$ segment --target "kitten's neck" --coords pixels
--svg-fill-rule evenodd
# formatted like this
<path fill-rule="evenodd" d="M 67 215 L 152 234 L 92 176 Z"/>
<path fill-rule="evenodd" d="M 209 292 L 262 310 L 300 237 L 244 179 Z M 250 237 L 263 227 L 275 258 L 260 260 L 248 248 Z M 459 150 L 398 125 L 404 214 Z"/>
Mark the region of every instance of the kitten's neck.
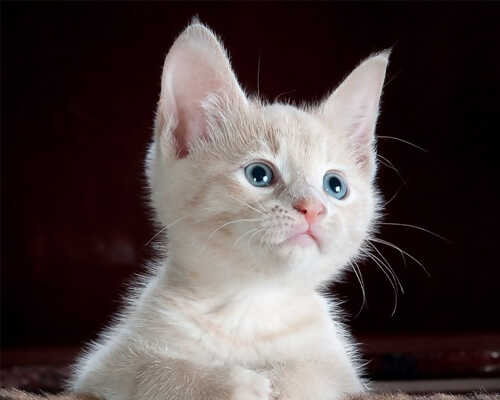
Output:
<path fill-rule="evenodd" d="M 182 255 L 170 252 L 160 273 L 160 281 L 165 290 L 174 293 L 178 296 L 194 299 L 227 299 L 235 296 L 242 297 L 260 296 L 266 293 L 282 294 L 315 293 L 314 285 L 309 285 L 303 280 L 298 280 L 296 276 L 288 271 L 277 273 L 275 268 L 270 268 L 265 265 L 257 265 L 251 260 L 242 260 L 235 256 L 231 257 L 204 257 L 191 253 Z M 235 263 L 239 263 L 236 269 Z"/>
<path fill-rule="evenodd" d="M 263 315 L 270 315 L 279 316 L 279 328 L 283 324 L 292 324 L 298 319 L 300 320 L 310 318 L 311 310 L 316 310 L 322 301 L 315 290 L 304 285 L 291 286 L 281 283 L 276 280 L 245 282 L 234 281 L 234 277 L 229 277 L 223 282 L 213 282 L 202 285 L 196 277 L 184 272 L 175 260 L 169 259 L 166 263 L 165 268 L 160 276 L 159 289 L 171 308 L 178 310 L 183 314 L 197 321 L 202 327 L 207 324 L 224 332 L 226 321 L 245 320 L 257 320 Z"/>

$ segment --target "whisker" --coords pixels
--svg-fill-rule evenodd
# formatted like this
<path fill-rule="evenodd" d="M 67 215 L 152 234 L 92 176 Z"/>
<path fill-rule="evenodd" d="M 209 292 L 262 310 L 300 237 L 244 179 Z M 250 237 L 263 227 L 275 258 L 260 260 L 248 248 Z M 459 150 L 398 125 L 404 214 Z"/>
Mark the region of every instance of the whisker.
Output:
<path fill-rule="evenodd" d="M 377 156 L 380 160 L 378 161 L 383 161 L 382 164 L 394 170 L 399 174 L 399 171 L 389 159 L 379 154 L 377 154 Z"/>
<path fill-rule="evenodd" d="M 223 224 L 209 234 L 208 239 L 210 240 L 213 236 L 213 235 L 226 226 L 237 223 L 244 222 L 252 222 L 259 221 L 262 219 L 260 218 L 245 218 L 247 219 L 242 219 L 234 220 L 227 222 Z"/>
<path fill-rule="evenodd" d="M 257 96 L 260 97 L 260 68 L 261 58 L 259 53 L 258 60 L 257 77 Z"/>
<path fill-rule="evenodd" d="M 398 302 L 398 294 L 397 287 L 393 280 L 381 263 L 379 259 L 370 252 L 366 252 L 365 255 L 367 255 L 379 268 L 383 273 L 393 289 L 394 305 L 393 309 L 391 313 L 391 317 L 394 316 L 397 308 Z"/>
<path fill-rule="evenodd" d="M 358 312 L 357 313 L 353 318 L 357 318 L 360 314 L 363 308 L 365 307 L 366 303 L 366 295 L 363 278 L 361 272 L 361 271 L 357 263 L 353 260 L 350 264 L 353 269 L 354 272 L 360 285 L 361 290 L 362 294 L 362 303 Z"/>
<path fill-rule="evenodd" d="M 247 235 L 252 233 L 259 229 L 260 228 L 252 228 L 250 229 L 238 237 L 233 244 L 233 247 L 235 247 L 240 240 Z"/>
<path fill-rule="evenodd" d="M 247 246 L 249 249 L 251 241 L 255 236 L 256 235 L 261 232 L 265 230 L 267 228 L 261 228 L 259 229 L 253 233 L 252 233 L 248 239 Z"/>
<path fill-rule="evenodd" d="M 451 245 L 452 241 L 430 230 L 416 225 L 400 223 L 386 222 L 380 222 L 381 225 L 396 226 L 406 227 L 411 228 L 425 232 L 448 243 Z"/>
<path fill-rule="evenodd" d="M 228 195 L 230 198 L 251 209 L 263 215 L 265 215 L 265 209 L 261 210 L 258 209 L 254 207 L 248 203 L 244 201 L 234 197 L 230 195 Z"/>
<path fill-rule="evenodd" d="M 144 246 L 149 246 L 151 242 L 163 232 L 167 229 L 167 226 L 165 226 L 161 229 L 155 234 L 146 242 Z"/>
<path fill-rule="evenodd" d="M 279 94 L 274 98 L 274 102 L 275 102 L 281 97 L 288 94 L 292 93 L 296 91 L 296 89 L 291 89 L 293 90 L 287 90 L 289 91 L 282 92 Z"/>
<path fill-rule="evenodd" d="M 377 256 L 372 253 L 370 253 L 370 257 L 371 257 L 373 261 L 380 263 L 380 265 L 384 267 L 384 270 L 388 273 L 391 278 L 392 282 L 397 286 L 395 287 L 401 290 L 402 286 L 399 280 L 392 269 L 392 268 L 387 267 L 387 265 Z"/>
<path fill-rule="evenodd" d="M 167 229 L 173 226 L 182 220 L 188 217 L 189 217 L 189 215 L 185 215 L 181 217 L 166 225 L 162 228 L 147 241 L 144 246 L 148 246 L 151 242 L 163 232 Z"/>
<path fill-rule="evenodd" d="M 371 238 L 370 241 L 373 241 L 377 243 L 391 247 L 399 252 L 401 253 L 399 254 L 405 255 L 408 257 L 420 266 L 426 274 L 430 277 L 431 275 L 427 269 L 424 264 L 411 254 L 392 243 L 382 239 L 376 238 Z"/>
<path fill-rule="evenodd" d="M 385 207 L 393 201 L 401 191 L 402 189 L 405 185 L 401 185 L 388 201 L 384 203 L 384 207 Z"/>
<path fill-rule="evenodd" d="M 424 152 L 428 152 L 428 150 L 407 140 L 396 137 L 390 136 L 377 136 L 377 138 L 385 139 L 389 139 L 398 141 L 404 143 L 417 149 Z"/>
<path fill-rule="evenodd" d="M 396 73 L 384 83 L 383 88 L 384 89 L 393 81 L 398 77 L 399 77 L 399 76 L 401 72 L 401 69 L 400 71 Z"/>
<path fill-rule="evenodd" d="M 378 153 L 376 157 L 380 160 L 379 161 L 380 163 L 391 169 L 396 172 L 396 173 L 404 184 L 405 185 L 407 184 L 406 180 L 403 178 L 400 172 L 394 165 L 390 160 L 383 156 L 379 154 Z"/>
<path fill-rule="evenodd" d="M 396 282 L 397 282 L 402 294 L 404 294 L 404 289 L 401 282 L 397 276 L 395 272 L 390 265 L 388 261 L 380 251 L 373 243 L 369 242 L 368 243 L 377 253 L 380 257 L 382 263 L 383 262 L 387 269 L 391 274 Z"/>
<path fill-rule="evenodd" d="M 263 215 L 266 215 L 266 211 L 267 213 L 265 206 L 258 200 L 255 201 L 255 202 L 257 206 L 259 206 L 262 211 L 263 211 Z"/>

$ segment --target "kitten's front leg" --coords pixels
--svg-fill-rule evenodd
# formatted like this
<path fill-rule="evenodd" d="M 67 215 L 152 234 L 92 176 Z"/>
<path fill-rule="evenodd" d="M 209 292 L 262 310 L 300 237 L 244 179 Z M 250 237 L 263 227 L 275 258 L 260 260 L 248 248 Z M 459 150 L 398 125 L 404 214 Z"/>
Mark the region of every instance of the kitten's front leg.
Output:
<path fill-rule="evenodd" d="M 337 400 L 343 398 L 343 395 L 364 392 L 366 389 L 362 382 L 357 375 L 354 369 L 350 364 L 346 365 L 332 361 L 308 360 L 302 360 L 300 361 L 291 361 L 273 364 L 271 368 L 266 371 L 266 375 L 271 379 L 274 390 L 273 393 L 273 398 L 279 400 Z"/>
<path fill-rule="evenodd" d="M 137 376 L 136 393 L 133 400 L 271 400 L 271 384 L 268 378 L 254 371 L 239 366 L 223 367 L 205 367 L 197 365 L 188 361 L 162 358 L 143 365 L 139 370 Z"/>

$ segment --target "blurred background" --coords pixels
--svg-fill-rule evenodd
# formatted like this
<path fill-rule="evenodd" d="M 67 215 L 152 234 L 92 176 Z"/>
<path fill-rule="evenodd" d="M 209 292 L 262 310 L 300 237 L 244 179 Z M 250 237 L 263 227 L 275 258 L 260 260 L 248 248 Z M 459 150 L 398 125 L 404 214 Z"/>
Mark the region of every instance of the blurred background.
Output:
<path fill-rule="evenodd" d="M 58 381 L 77 352 L 102 329 L 120 307 L 121 295 L 155 250 L 147 242 L 155 234 L 145 203 L 143 160 L 151 135 L 163 60 L 174 39 L 195 15 L 217 32 L 225 43 L 242 86 L 271 100 L 277 97 L 298 102 L 318 100 L 332 90 L 362 59 L 379 50 L 393 48 L 378 127 L 378 151 L 383 158 L 378 181 L 387 203 L 384 222 L 413 225 L 427 229 L 447 238 L 448 242 L 415 227 L 381 224 L 379 236 L 405 250 L 424 264 L 430 276 L 409 256 L 404 263 L 399 253 L 384 244 L 378 247 L 396 273 L 405 291 L 396 297 L 389 281 L 373 261 L 360 264 L 366 295 L 366 305 L 356 276 L 348 271 L 343 282 L 331 286 L 331 292 L 344 301 L 347 325 L 362 344 L 370 377 L 399 384 L 417 379 L 463 382 L 478 378 L 465 389 L 500 387 L 500 346 L 498 234 L 500 220 L 498 142 L 500 131 L 500 58 L 498 49 L 500 8 L 497 4 L 429 3 L 362 4 L 358 3 L 44 3 L 2 2 L 1 231 L 1 334 L 3 383 L 15 382 L 31 371 L 42 378 L 21 388 L 56 390 L 48 381 Z M 63 369 L 42 373 L 35 368 L 54 365 Z M 386 136 L 396 137 L 423 147 L 424 151 Z"/>

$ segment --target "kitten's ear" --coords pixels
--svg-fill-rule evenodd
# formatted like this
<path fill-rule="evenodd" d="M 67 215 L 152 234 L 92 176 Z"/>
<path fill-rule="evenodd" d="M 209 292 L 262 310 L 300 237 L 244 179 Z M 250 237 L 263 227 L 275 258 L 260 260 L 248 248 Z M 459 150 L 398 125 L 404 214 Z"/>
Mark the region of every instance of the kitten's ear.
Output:
<path fill-rule="evenodd" d="M 366 172 L 372 175 L 375 173 L 375 162 L 374 133 L 379 110 L 379 105 L 390 51 L 384 51 L 366 59 L 356 68 L 352 72 L 326 100 L 321 106 L 321 111 L 334 130 L 348 136 L 349 143 L 353 148 L 359 166 Z"/>
<path fill-rule="evenodd" d="M 239 102 L 246 103 L 246 97 L 233 72 L 227 54 L 222 45 L 208 28 L 195 20 L 180 35 L 173 44 L 166 57 L 162 74 L 161 91 L 157 117 L 157 128 L 160 135 L 166 131 L 174 137 L 167 140 L 176 147 L 175 151 L 177 156 L 181 158 L 189 153 L 190 145 L 199 137 L 207 135 L 207 116 L 204 104 L 210 95 L 218 95 L 226 97 L 234 105 Z"/>

